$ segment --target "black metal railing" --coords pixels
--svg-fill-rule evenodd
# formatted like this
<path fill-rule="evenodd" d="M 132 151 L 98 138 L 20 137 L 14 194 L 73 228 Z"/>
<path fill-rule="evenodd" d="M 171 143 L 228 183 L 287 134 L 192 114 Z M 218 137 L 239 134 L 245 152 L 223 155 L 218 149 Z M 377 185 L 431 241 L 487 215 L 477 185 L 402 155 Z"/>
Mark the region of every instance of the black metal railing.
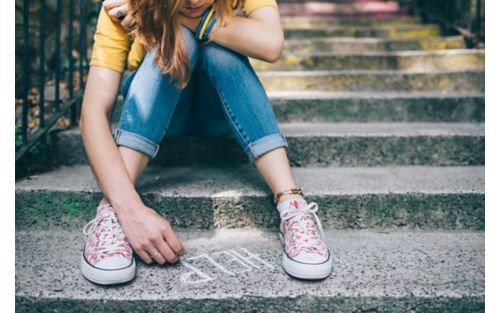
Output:
<path fill-rule="evenodd" d="M 73 126 L 77 124 L 86 75 L 89 65 L 89 54 L 86 48 L 90 46 L 100 6 L 96 1 L 82 0 L 16 0 L 16 74 L 16 105 L 16 162 L 24 155 L 57 124 L 62 122 L 66 126 Z"/>

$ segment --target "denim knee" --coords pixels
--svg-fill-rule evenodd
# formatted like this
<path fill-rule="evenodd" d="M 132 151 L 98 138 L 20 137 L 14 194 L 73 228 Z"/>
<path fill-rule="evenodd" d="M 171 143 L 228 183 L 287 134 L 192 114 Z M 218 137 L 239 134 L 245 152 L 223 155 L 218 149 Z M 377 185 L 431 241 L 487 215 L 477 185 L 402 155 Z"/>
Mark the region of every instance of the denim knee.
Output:
<path fill-rule="evenodd" d="M 247 56 L 241 54 L 222 46 L 212 42 L 206 45 L 200 47 L 198 53 L 198 57 L 200 64 L 210 72 L 215 71 L 238 71 L 238 66 L 246 66 L 249 62 Z"/>
<path fill-rule="evenodd" d="M 193 71 L 196 65 L 198 58 L 198 51 L 199 53 L 198 43 L 195 37 L 195 36 L 190 29 L 184 26 L 181 26 L 181 29 L 183 37 L 184 45 L 188 54 L 190 69 L 191 73 Z"/>
<path fill-rule="evenodd" d="M 236 139 L 251 163 L 264 154 L 275 149 L 288 146 L 285 138 L 280 131 L 270 102 L 265 90 L 246 56 L 212 42 L 199 48 L 198 63 L 207 73 L 209 78 L 215 86 L 218 93 Z"/>
<path fill-rule="evenodd" d="M 144 56 L 140 68 L 133 73 L 131 79 L 124 81 L 128 86 L 121 91 L 126 92 L 126 96 L 118 127 L 115 132 L 115 142 L 119 145 L 127 146 L 154 158 L 158 152 L 160 143 L 165 134 L 173 115 L 181 90 L 176 86 L 178 81 L 172 81 L 169 75 L 164 75 L 154 61 L 155 47 Z M 198 60 L 198 44 L 192 32 L 182 25 L 181 29 L 183 41 L 189 60 L 190 69 L 192 73 Z"/>

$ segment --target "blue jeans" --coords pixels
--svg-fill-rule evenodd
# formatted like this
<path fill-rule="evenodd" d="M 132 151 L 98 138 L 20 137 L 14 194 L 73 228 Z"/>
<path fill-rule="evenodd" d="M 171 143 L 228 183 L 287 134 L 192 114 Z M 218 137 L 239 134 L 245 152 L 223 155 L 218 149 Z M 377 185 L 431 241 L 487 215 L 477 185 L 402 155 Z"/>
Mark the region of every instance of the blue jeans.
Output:
<path fill-rule="evenodd" d="M 199 45 L 190 29 L 182 27 L 185 45 L 188 53 L 191 72 L 191 77 L 186 89 L 178 90 L 176 81 L 170 82 L 170 76 L 162 74 L 154 62 L 154 50 L 147 53 L 140 67 L 123 81 L 121 92 L 126 97 L 118 126 L 113 136 L 117 145 L 123 145 L 148 155 L 152 159 L 157 155 L 161 141 L 165 137 L 196 136 L 216 136 L 232 133 L 251 163 L 260 156 L 274 149 L 288 145 L 278 126 L 271 104 L 264 89 L 249 62 L 248 57 L 212 42 L 207 45 Z"/>

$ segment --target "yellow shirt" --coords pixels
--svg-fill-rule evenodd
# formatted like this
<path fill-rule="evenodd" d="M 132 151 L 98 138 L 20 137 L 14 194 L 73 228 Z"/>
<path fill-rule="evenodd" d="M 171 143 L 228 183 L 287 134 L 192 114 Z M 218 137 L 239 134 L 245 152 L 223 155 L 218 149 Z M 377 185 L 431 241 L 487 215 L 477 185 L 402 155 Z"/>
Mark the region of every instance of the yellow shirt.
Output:
<path fill-rule="evenodd" d="M 94 37 L 94 45 L 90 65 L 104 67 L 123 73 L 126 67 L 131 71 L 139 67 L 145 55 L 145 50 L 142 44 L 123 29 L 119 23 L 115 23 L 105 11 L 104 8 L 101 8 Z M 276 0 L 245 0 L 243 8 L 244 17 L 248 17 L 255 9 L 266 6 L 270 6 L 278 8 Z"/>

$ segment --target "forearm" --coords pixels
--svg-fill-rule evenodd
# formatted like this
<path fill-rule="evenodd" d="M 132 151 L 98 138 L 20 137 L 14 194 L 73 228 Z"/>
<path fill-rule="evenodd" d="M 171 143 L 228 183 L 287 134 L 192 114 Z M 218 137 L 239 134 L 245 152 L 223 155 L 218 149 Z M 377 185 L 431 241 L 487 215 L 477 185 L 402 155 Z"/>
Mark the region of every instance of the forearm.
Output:
<path fill-rule="evenodd" d="M 281 24 L 278 10 L 273 7 L 263 7 L 255 10 L 247 17 L 229 16 L 225 26 L 219 28 L 220 21 L 213 27 L 208 37 L 214 42 L 235 51 L 253 58 L 269 62 L 275 62 L 280 58 L 284 45 L 284 36 Z M 200 22 L 200 18 L 188 18 L 181 15 L 181 23 L 195 32 Z"/>
<path fill-rule="evenodd" d="M 274 31 L 268 22 L 257 19 L 235 16 L 231 16 L 227 26 L 212 30 L 209 37 L 215 42 L 230 49 L 253 58 L 263 60 L 269 62 L 274 62 L 278 60 L 281 55 L 284 43 L 282 27 L 274 27 Z"/>
<path fill-rule="evenodd" d="M 115 143 L 112 137 L 109 120 L 113 105 L 118 91 L 120 79 L 120 74 L 107 69 L 91 67 L 89 74 L 84 96 L 80 121 L 80 128 L 83 141 L 92 170 L 99 186 L 102 192 L 115 208 L 118 214 L 120 210 L 124 211 L 131 210 L 134 206 L 142 205 L 142 201 L 135 189 L 134 185 L 129 176 L 123 160 Z"/>

